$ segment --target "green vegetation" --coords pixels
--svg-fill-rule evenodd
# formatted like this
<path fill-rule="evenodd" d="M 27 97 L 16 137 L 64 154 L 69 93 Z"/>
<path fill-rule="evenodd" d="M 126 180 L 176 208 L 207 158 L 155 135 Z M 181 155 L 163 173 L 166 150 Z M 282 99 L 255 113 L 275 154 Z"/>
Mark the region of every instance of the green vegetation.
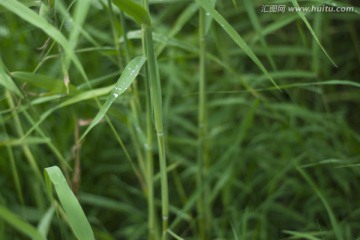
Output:
<path fill-rule="evenodd" d="M 81 240 L 156 239 L 360 239 L 360 168 L 360 116 L 358 112 L 360 97 L 360 37 L 358 28 L 360 21 L 360 6 L 356 1 L 326 1 L 328 7 L 354 7 L 350 12 L 290 12 L 287 7 L 322 7 L 325 1 L 314 1 L 182 0 L 132 0 L 70 1 L 0 0 L 0 239 L 77 239 Z M 285 12 L 270 12 L 273 6 L 285 6 Z"/>

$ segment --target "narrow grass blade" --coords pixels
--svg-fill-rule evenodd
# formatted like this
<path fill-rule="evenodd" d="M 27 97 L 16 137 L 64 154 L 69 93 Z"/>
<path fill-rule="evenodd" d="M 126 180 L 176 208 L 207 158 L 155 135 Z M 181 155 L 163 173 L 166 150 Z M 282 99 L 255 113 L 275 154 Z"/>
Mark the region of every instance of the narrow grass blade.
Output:
<path fill-rule="evenodd" d="M 236 229 L 234 227 L 232 223 L 231 222 L 231 227 L 233 232 L 233 236 L 235 240 L 239 240 L 238 236 L 237 235 Z"/>
<path fill-rule="evenodd" d="M 113 85 L 109 86 L 108 86 L 87 91 L 79 94 L 61 103 L 57 106 L 50 111 L 54 111 L 60 108 L 64 107 L 77 103 L 88 100 L 96 98 L 104 95 L 108 93 L 113 89 Z"/>
<path fill-rule="evenodd" d="M 45 32 L 50 37 L 62 46 L 64 50 L 68 56 L 74 63 L 82 75 L 82 76 L 86 77 L 86 74 L 79 60 L 75 54 L 73 50 L 72 45 L 59 30 L 49 23 L 47 21 L 45 18 L 39 15 L 32 10 L 21 3 L 17 1 L 13 0 L 8 0 L 4 1 L 0 1 L 0 6 L 2 6 L 11 12 L 17 15 L 21 18 Z"/>
<path fill-rule="evenodd" d="M 295 231 L 285 230 L 283 232 L 290 235 L 291 237 L 291 239 L 298 239 L 315 240 L 320 240 L 324 238 L 318 238 L 314 236 L 313 235 L 310 231 L 310 233 L 303 232 L 305 233 Z"/>
<path fill-rule="evenodd" d="M 112 0 L 112 1 L 118 8 L 122 10 L 127 14 L 134 19 L 134 21 L 140 25 L 143 24 L 151 26 L 151 21 L 150 17 L 148 13 L 142 6 L 131 0 Z"/>
<path fill-rule="evenodd" d="M 260 42 L 265 51 L 266 55 L 266 56 L 271 64 L 272 68 L 275 69 L 276 69 L 276 65 L 274 60 L 272 56 L 269 51 L 266 41 L 262 34 L 263 34 L 263 30 L 260 21 L 260 19 L 257 14 L 255 9 L 256 9 L 253 2 L 245 0 L 246 1 L 243 1 L 245 9 L 255 30 L 257 36 L 259 36 L 260 40 Z"/>
<path fill-rule="evenodd" d="M 193 4 L 189 4 L 187 8 L 180 14 L 169 33 L 167 37 L 169 39 L 173 37 L 179 33 L 181 29 L 185 26 L 198 10 L 198 4 L 195 2 L 191 3 Z M 161 44 L 156 51 L 156 55 L 159 56 L 165 48 L 167 46 L 167 42 Z M 154 32 L 153 35 L 154 37 Z"/>
<path fill-rule="evenodd" d="M 73 26 L 74 26 L 70 34 L 69 39 L 70 45 L 71 43 L 74 50 L 81 31 L 81 27 L 84 23 L 91 3 L 91 0 L 83 0 L 81 1 L 76 1 L 76 4 L 74 12 L 73 22 Z"/>
<path fill-rule="evenodd" d="M 74 53 L 79 37 L 80 33 L 82 33 L 86 35 L 86 33 L 82 28 L 82 26 L 85 21 L 91 2 L 90 0 L 85 0 L 81 1 L 76 1 L 75 9 L 74 10 L 73 17 L 71 17 L 67 10 L 64 19 L 66 21 L 68 21 L 68 26 L 69 26 L 71 30 L 68 42 L 70 45 L 68 50 L 64 50 L 71 53 Z M 74 59 L 72 55 L 71 54 L 67 54 L 63 60 L 63 67 L 64 75 L 67 75 L 66 70 L 67 72 L 70 65 L 70 61 Z M 62 4 L 57 1 L 57 4 L 58 8 L 62 8 Z M 65 83 L 66 87 L 67 88 L 68 83 Z M 79 66 L 81 69 L 80 65 Z"/>
<path fill-rule="evenodd" d="M 209 31 L 211 26 L 212 20 L 212 18 L 210 14 L 208 13 L 206 13 L 205 16 L 205 33 L 206 35 Z M 212 7 L 214 8 L 216 4 L 216 1 L 218 0 L 211 0 L 210 2 Z"/>
<path fill-rule="evenodd" d="M 175 238 L 173 239 L 181 240 L 185 240 L 179 236 L 175 233 L 169 229 L 166 231 L 173 237 Z"/>
<path fill-rule="evenodd" d="M 0 206 L 0 217 L 10 225 L 21 232 L 30 237 L 34 240 L 45 240 L 45 239 L 36 228 L 24 221 L 7 209 L 2 206 Z"/>
<path fill-rule="evenodd" d="M 39 127 L 40 124 L 44 121 L 55 111 L 61 108 L 78 103 L 84 101 L 96 98 L 97 97 L 102 96 L 110 92 L 113 88 L 113 86 L 108 86 L 101 88 L 87 91 L 79 94 L 67 100 L 48 110 L 41 115 L 39 120 L 35 123 L 32 126 L 26 133 L 22 138 L 24 139 L 28 137 L 35 129 Z"/>
<path fill-rule="evenodd" d="M 5 140 L 1 140 L 0 142 L 0 146 L 9 146 L 28 145 L 32 145 L 43 144 L 51 142 L 51 140 L 50 138 L 32 137 L 27 137 L 26 139 L 20 138 L 17 139 L 9 138 Z"/>
<path fill-rule="evenodd" d="M 198 47 L 194 46 L 193 44 L 189 44 L 188 42 L 166 36 L 161 34 L 156 33 L 152 32 L 153 42 L 157 42 L 161 44 L 159 48 L 155 51 L 157 56 L 161 54 L 164 48 L 170 46 L 182 49 L 189 52 L 197 54 L 199 51 Z M 216 63 L 229 71 L 231 71 L 229 68 L 228 64 L 226 63 L 217 56 L 214 55 L 209 52 L 206 52 L 206 58 Z M 139 30 L 134 30 L 136 31 L 132 31 L 128 32 L 128 39 L 141 39 L 142 37 L 142 32 Z M 169 35 L 169 36 L 174 35 L 172 31 Z M 122 38 L 119 40 L 121 41 L 124 39 Z"/>
<path fill-rule="evenodd" d="M 116 99 L 118 96 L 124 93 L 134 80 L 145 62 L 146 58 L 142 57 L 137 57 L 130 61 L 129 63 L 124 70 L 121 75 L 114 87 L 114 88 L 104 104 L 98 113 L 95 117 L 90 125 L 86 130 L 84 134 L 81 136 L 80 141 L 85 137 L 94 126 L 98 124 L 105 115 L 112 104 Z"/>
<path fill-rule="evenodd" d="M 4 86 L 7 89 L 11 92 L 13 92 L 22 98 L 23 96 L 23 95 L 20 90 L 17 86 L 13 81 L 10 76 L 6 73 L 2 60 L 0 58 L 0 85 Z"/>
<path fill-rule="evenodd" d="M 349 86 L 353 87 L 360 88 L 360 83 L 348 80 L 326 80 L 328 81 L 317 82 L 299 83 L 287 84 L 279 85 L 280 90 L 281 89 L 294 88 L 302 87 L 319 86 Z M 274 87 L 270 88 L 262 89 L 258 89 L 255 91 L 272 90 L 274 89 Z"/>
<path fill-rule="evenodd" d="M 48 190 L 52 196 L 52 187 L 51 183 L 55 185 L 55 189 L 60 200 L 61 204 L 65 211 L 69 224 L 73 231 L 76 237 L 80 240 L 94 240 L 95 238 L 91 227 L 82 209 L 80 204 L 68 185 L 64 176 L 61 171 L 57 166 L 53 166 L 45 169 L 45 179 Z"/>
<path fill-rule="evenodd" d="M 298 14 L 305 24 L 309 30 L 313 37 L 320 47 L 324 53 L 334 66 L 337 67 L 337 65 L 335 63 L 326 51 L 320 42 L 315 33 L 310 24 L 307 20 L 303 12 L 299 11 L 297 11 Z M 291 0 L 294 6 L 300 8 L 299 4 L 298 4 L 297 0 Z"/>
<path fill-rule="evenodd" d="M 55 210 L 55 209 L 52 205 L 46 212 L 42 218 L 37 228 L 40 233 L 41 233 L 44 238 L 46 238 L 47 235 L 52 221 Z"/>
<path fill-rule="evenodd" d="M 41 1 L 33 0 L 21 0 L 23 1 L 19 1 L 23 4 L 28 7 L 37 7 L 37 8 L 41 6 L 42 5 Z M 9 11 L 5 8 L 0 6 L 0 13 L 4 13 Z"/>
<path fill-rule="evenodd" d="M 29 72 L 11 72 L 11 76 L 16 80 L 22 82 L 47 90 L 52 94 L 59 93 L 65 94 L 67 91 L 63 81 L 44 75 L 40 74 L 36 74 Z M 69 90 L 70 94 L 75 92 L 78 91 L 75 86 L 69 83 Z"/>
<path fill-rule="evenodd" d="M 226 20 L 208 1 L 204 0 L 196 0 L 196 2 L 208 12 L 212 17 L 224 30 L 235 43 L 242 49 L 259 68 L 268 78 L 273 84 L 277 89 L 278 87 L 274 80 L 261 62 L 251 49 L 243 39 L 230 24 Z"/>
<path fill-rule="evenodd" d="M 286 26 L 297 20 L 299 17 L 300 16 L 293 14 L 295 15 L 284 16 L 280 18 L 279 19 L 279 20 L 273 22 L 262 28 L 262 35 L 260 36 L 256 34 L 253 36 L 250 42 L 252 44 L 253 44 L 260 40 L 260 38 L 272 34 L 277 31 Z"/>
<path fill-rule="evenodd" d="M 222 156 L 219 160 L 224 162 L 226 159 L 230 159 L 242 145 L 244 140 L 246 137 L 249 130 L 254 124 L 254 118 L 257 110 L 259 106 L 260 102 L 259 100 L 255 100 L 250 108 L 244 117 L 240 126 L 238 132 L 236 139 L 234 139 L 233 144 L 228 150 L 224 152 Z M 217 179 L 216 184 L 212 190 L 212 196 L 210 197 L 211 201 L 215 201 L 214 200 L 221 191 L 232 186 L 228 183 L 232 181 L 231 180 L 232 173 L 234 170 L 234 166 L 235 162 L 233 160 L 227 167 L 223 172 L 223 173 L 219 179 Z"/>
<path fill-rule="evenodd" d="M 300 167 L 297 168 L 297 169 L 308 183 L 319 198 L 323 204 L 327 212 L 329 218 L 335 235 L 337 240 L 342 240 L 344 239 L 343 236 L 340 226 L 335 216 L 335 215 L 328 202 L 322 193 L 318 188 L 314 182 L 306 172 Z"/>
<path fill-rule="evenodd" d="M 119 212 L 129 214 L 139 214 L 139 215 L 143 214 L 140 209 L 137 209 L 132 206 L 128 204 L 119 202 L 116 200 L 106 197 L 96 195 L 87 193 L 80 193 L 79 198 L 84 205 L 88 205 L 100 207 L 100 208 L 109 210 L 110 211 Z"/>

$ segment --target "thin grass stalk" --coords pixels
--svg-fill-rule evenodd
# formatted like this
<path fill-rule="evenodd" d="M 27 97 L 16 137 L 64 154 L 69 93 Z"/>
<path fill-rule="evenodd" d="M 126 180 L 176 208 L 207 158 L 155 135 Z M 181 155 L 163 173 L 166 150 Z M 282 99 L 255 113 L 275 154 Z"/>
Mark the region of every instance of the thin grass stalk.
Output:
<path fill-rule="evenodd" d="M 149 86 L 152 108 L 154 116 L 154 120 L 155 128 L 157 135 L 159 156 L 159 160 L 161 181 L 161 188 L 162 210 L 162 239 L 167 239 L 166 234 L 168 226 L 169 205 L 168 194 L 168 184 L 166 168 L 166 158 L 162 116 L 162 98 L 160 82 L 158 70 L 155 55 L 152 36 L 152 31 L 150 26 L 143 26 L 145 41 L 147 55 Z"/>
<path fill-rule="evenodd" d="M 126 21 L 125 18 L 124 13 L 121 9 L 120 12 L 120 21 L 123 32 L 123 36 L 124 40 L 123 42 L 124 44 L 124 48 L 125 58 L 128 63 L 130 60 L 130 52 L 128 40 L 127 33 Z"/>
<path fill-rule="evenodd" d="M 122 61 L 120 49 L 120 45 L 118 40 L 119 38 L 118 34 L 116 30 L 116 24 L 114 15 L 112 5 L 111 0 L 109 0 L 107 1 L 109 8 L 110 19 L 113 36 L 114 44 L 116 49 L 118 62 L 119 64 L 120 70 L 122 67 Z M 128 61 L 129 61 L 129 59 L 125 59 Z"/>
<path fill-rule="evenodd" d="M 139 111 L 137 105 L 139 102 L 139 96 L 137 88 L 137 80 L 135 79 L 129 90 L 133 92 L 133 97 L 130 102 L 130 106 L 134 122 L 129 128 L 133 130 L 130 131 L 134 143 L 135 151 L 137 158 L 139 161 L 140 166 L 142 166 L 142 172 L 145 177 L 144 189 L 148 188 L 149 183 L 148 182 L 148 178 L 146 173 L 147 171 L 147 166 L 145 161 L 144 163 L 144 158 L 138 143 L 136 141 L 136 133 L 140 127 Z M 120 10 L 120 23 L 122 28 L 124 41 L 123 40 L 123 45 L 125 60 L 126 64 L 130 62 L 130 50 L 128 42 L 126 21 L 125 19 L 124 12 Z M 121 59 L 121 52 L 117 34 L 115 39 L 116 43 L 115 44 L 119 45 L 118 50 L 118 55 Z M 132 128 L 135 126 L 135 129 Z"/>
<path fill-rule="evenodd" d="M 129 90 L 133 92 L 133 96 L 130 102 L 130 108 L 131 108 L 133 124 L 131 123 L 129 124 L 133 125 L 128 127 L 133 130 L 130 131 L 134 144 L 136 155 L 141 165 L 145 165 L 144 162 L 144 158 L 139 145 L 136 141 L 136 133 L 140 128 L 139 110 L 138 109 L 137 104 L 139 101 L 139 97 L 137 87 L 137 80 L 135 79 Z M 120 10 L 120 23 L 122 28 L 124 41 L 123 40 L 123 45 L 125 60 L 126 64 L 130 62 L 130 52 L 127 35 L 127 28 L 125 19 L 124 14 L 124 12 Z M 118 43 L 118 35 L 115 40 L 116 42 L 119 46 L 118 51 L 118 55 L 120 59 L 121 57 L 120 46 Z M 143 173 L 145 176 L 145 181 L 147 180 L 146 173 L 146 166 L 144 166 L 144 170 Z M 134 128 L 135 125 L 135 130 Z"/>
<path fill-rule="evenodd" d="M 156 230 L 156 221 L 154 191 L 154 170 L 153 147 L 153 132 L 152 113 L 152 109 L 150 89 L 149 71 L 148 63 L 144 67 L 145 77 L 146 85 L 145 83 L 146 99 L 146 142 L 145 149 L 147 168 L 147 181 L 148 193 L 147 197 L 148 211 L 148 232 L 150 240 L 154 240 L 159 239 L 158 234 Z M 142 43 L 145 57 L 147 55 L 147 45 L 144 35 Z"/>
<path fill-rule="evenodd" d="M 56 147 L 52 141 L 51 141 L 47 143 L 48 147 L 54 154 L 58 159 L 60 163 L 61 166 L 65 169 L 71 169 L 70 165 L 67 162 L 60 152 Z M 29 111 L 24 110 L 23 113 L 26 118 L 31 125 L 35 125 L 36 123 L 33 118 L 32 118 L 28 112 Z M 44 131 L 45 130 L 42 130 L 40 126 L 38 127 L 37 127 L 35 131 L 43 138 L 47 138 L 47 136 Z"/>
<path fill-rule="evenodd" d="M 28 145 L 25 144 L 21 147 L 23 151 L 26 158 L 27 158 L 30 165 L 39 183 L 43 183 L 42 176 L 42 174 L 36 161 L 34 155 L 33 155 L 31 150 Z M 20 119 L 18 115 L 15 111 L 16 107 L 11 95 L 8 91 L 6 91 L 5 96 L 10 108 L 14 110 L 13 111 L 12 114 L 14 119 L 14 123 L 16 127 L 17 134 L 21 137 L 24 136 L 24 133 Z"/>
<path fill-rule="evenodd" d="M 143 38 L 145 49 L 145 54 L 147 58 L 147 72 L 152 112 L 153 110 L 154 122 L 155 128 L 157 135 L 159 158 L 160 171 L 161 181 L 161 191 L 162 213 L 162 238 L 163 240 L 167 239 L 167 235 L 169 212 L 169 205 L 168 180 L 166 168 L 166 158 L 163 125 L 162 101 L 162 97 L 160 79 L 156 58 L 153 41 L 152 34 L 152 30 L 151 26 L 144 25 L 142 26 L 143 34 Z M 142 3 L 144 8 L 149 11 L 148 4 L 148 0 L 143 0 Z"/>
<path fill-rule="evenodd" d="M 152 144 L 153 140 L 153 129 L 151 117 L 151 102 L 148 83 L 148 68 L 146 64 L 144 67 L 145 68 L 146 92 L 146 129 L 147 135 L 146 142 L 144 146 L 145 156 L 146 159 L 144 172 L 146 185 L 146 193 L 148 209 L 148 239 L 153 240 L 158 239 L 156 228 L 156 220 L 155 207 L 153 178 L 154 176 L 153 172 L 154 167 L 153 160 L 153 148 Z M 140 121 L 138 112 L 137 103 L 139 103 L 139 97 L 137 88 L 136 79 L 131 87 L 134 97 L 130 103 L 131 110 L 134 117 L 135 124 L 135 132 L 141 131 L 140 126 Z M 120 20 L 123 31 L 124 45 L 126 63 L 130 61 L 130 51 L 128 43 L 126 23 L 123 11 L 120 11 Z M 145 41 L 143 41 L 143 49 L 145 49 Z M 136 154 L 139 156 L 141 155 L 142 160 L 142 154 Z M 144 51 L 145 56 L 147 51 Z"/>
<path fill-rule="evenodd" d="M 206 170 L 209 166 L 208 149 L 206 141 L 207 135 L 207 108 L 205 88 L 206 88 L 206 26 L 205 28 L 206 14 L 204 9 L 200 8 L 199 11 L 199 93 L 198 126 L 198 156 L 197 163 L 198 167 L 197 180 L 198 190 L 199 188 L 201 193 L 197 203 L 198 219 L 199 235 L 202 240 L 209 239 L 209 229 L 208 223 L 211 222 L 210 215 L 210 209 L 208 205 L 207 196 L 208 189 L 207 191 L 204 184 L 204 179 L 206 176 Z"/>
<path fill-rule="evenodd" d="M 110 12 L 111 24 L 113 33 L 114 41 L 114 45 L 116 46 L 118 62 L 119 62 L 119 66 L 121 69 L 122 61 L 121 52 L 121 48 L 119 42 L 119 36 L 117 31 L 116 30 L 116 24 L 111 2 L 112 1 L 108 0 L 108 3 Z M 123 11 L 120 11 L 120 20 L 121 26 L 123 30 L 124 42 L 125 57 L 126 65 L 130 60 L 130 52 L 128 44 L 127 33 L 126 28 L 126 24 Z M 130 106 L 135 124 L 137 126 L 139 126 L 139 121 L 138 114 L 136 106 L 136 102 L 138 97 L 136 83 L 136 79 L 130 88 L 133 92 L 134 98 L 133 97 L 130 103 Z M 139 165 L 143 165 L 143 158 L 139 148 L 135 141 L 136 141 L 134 131 L 131 131 L 132 139 L 134 140 L 134 144 L 136 151 L 137 158 L 141 164 Z"/>
<path fill-rule="evenodd" d="M 149 235 L 149 239 L 152 240 L 158 239 L 156 228 L 156 216 L 155 212 L 154 189 L 154 171 L 153 148 L 153 126 L 151 118 L 151 102 L 149 85 L 146 83 L 146 106 L 147 104 L 146 113 L 146 125 L 147 137 L 146 142 L 145 149 L 147 164 L 147 178 L 148 194 L 147 198 L 148 202 L 148 221 Z M 144 68 L 147 70 L 147 67 Z"/>
<path fill-rule="evenodd" d="M 19 178 L 19 174 L 17 168 L 13 151 L 11 146 L 10 145 L 6 145 L 6 147 L 9 159 L 11 170 L 13 177 L 14 182 L 16 190 L 20 202 L 24 207 L 25 205 L 25 203 L 21 188 L 21 183 Z M 4 128 L 4 132 L 8 138 L 5 126 L 3 126 Z"/>
<path fill-rule="evenodd" d="M 122 67 L 122 58 L 121 47 L 119 41 L 119 36 L 118 32 L 116 28 L 117 24 L 115 16 L 113 11 L 112 4 L 111 0 L 107 1 L 109 8 L 110 19 L 112 31 L 114 44 L 115 46 L 118 63 L 119 68 L 121 69 Z M 126 64 L 130 61 L 130 52 L 128 46 L 126 34 L 126 25 L 123 12 L 121 10 L 120 12 L 120 19 L 121 25 L 123 29 L 124 37 L 125 60 Z M 130 101 L 130 105 L 135 121 L 136 126 L 139 123 L 137 111 L 135 105 L 135 100 Z M 143 173 L 145 168 L 144 164 L 143 159 L 137 148 L 136 144 L 134 144 L 136 149 L 137 159 L 139 160 L 139 164 L 142 171 Z M 132 162 L 132 166 L 141 183 L 143 183 L 141 175 L 133 163 Z M 127 151 L 125 151 L 129 159 L 130 159 L 130 157 Z M 121 140 L 121 144 L 125 149 L 125 147 Z M 135 87 L 131 86 L 131 90 L 135 89 L 133 88 Z M 134 136 L 133 139 L 135 140 Z M 132 130 L 131 133 L 133 132 Z"/>

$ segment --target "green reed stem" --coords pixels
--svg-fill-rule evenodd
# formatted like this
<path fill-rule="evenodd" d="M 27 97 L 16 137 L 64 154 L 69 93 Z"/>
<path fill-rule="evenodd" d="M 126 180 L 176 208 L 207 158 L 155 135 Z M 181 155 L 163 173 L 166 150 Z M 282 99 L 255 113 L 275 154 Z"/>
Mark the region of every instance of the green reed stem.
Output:
<path fill-rule="evenodd" d="M 153 41 L 152 34 L 152 30 L 151 26 L 143 25 L 142 27 L 144 36 L 143 37 L 145 54 L 147 58 L 147 72 L 152 112 L 153 110 L 154 122 L 155 128 L 157 135 L 159 158 L 160 171 L 161 181 L 161 190 L 162 212 L 162 238 L 163 240 L 167 239 L 167 235 L 169 212 L 168 182 L 166 168 L 166 157 L 165 148 L 164 133 L 163 128 L 162 97 L 160 79 L 156 58 Z M 142 3 L 145 8 L 149 11 L 148 6 L 148 0 L 143 0 Z"/>
<path fill-rule="evenodd" d="M 153 126 L 151 116 L 152 118 L 151 105 L 151 101 L 149 85 L 146 83 L 146 126 L 147 136 L 145 148 L 145 151 L 147 163 L 147 173 L 148 195 L 148 221 L 149 235 L 149 239 L 152 240 L 158 239 L 157 235 L 156 226 L 155 204 L 154 199 L 154 186 L 153 182 L 154 172 L 153 147 Z M 147 65 L 145 69 L 147 73 Z"/>
<path fill-rule="evenodd" d="M 162 111 L 162 98 L 160 80 L 154 49 L 152 35 L 152 31 L 150 26 L 144 26 L 143 27 L 145 43 L 145 49 L 147 57 L 147 61 L 149 82 L 149 86 L 151 101 L 154 117 L 155 131 L 156 129 L 158 143 L 159 159 L 161 182 L 161 188 L 162 210 L 162 239 L 167 239 L 166 234 L 168 226 L 169 205 L 168 194 L 168 184 L 166 168 L 166 158 L 164 136 L 163 128 Z"/>
<path fill-rule="evenodd" d="M 8 154 L 8 158 L 10 163 L 11 170 L 15 186 L 18 197 L 21 204 L 21 205 L 25 206 L 25 203 L 21 188 L 21 183 L 19 177 L 19 172 L 18 172 L 13 151 L 12 146 L 8 145 L 6 145 L 6 149 Z M 1 125 L 5 134 L 6 138 L 9 138 L 6 127 L 4 122 L 2 122 Z M 0 118 L 2 118 L 1 113 L 0 114 Z"/>
<path fill-rule="evenodd" d="M 110 20 L 113 36 L 114 43 L 117 53 L 117 57 L 119 65 L 120 69 L 122 65 L 122 61 L 120 48 L 119 37 L 118 33 L 116 29 L 116 22 L 115 17 L 113 11 L 111 0 L 108 0 L 109 12 L 110 16 Z M 128 63 L 129 60 L 130 59 L 126 59 Z"/>
<path fill-rule="evenodd" d="M 147 165 L 147 187 L 148 193 L 147 191 L 148 217 L 148 230 L 149 240 L 155 240 L 159 239 L 156 229 L 156 219 L 154 195 L 154 170 L 153 147 L 153 132 L 152 113 L 152 109 L 150 89 L 149 70 L 148 64 L 144 65 L 145 72 L 144 70 L 144 75 L 146 83 L 145 85 L 146 99 L 146 139 L 145 150 Z M 143 36 L 142 46 L 144 51 L 144 55 L 147 56 L 147 47 L 146 43 L 145 36 Z"/>
<path fill-rule="evenodd" d="M 207 196 L 208 191 L 205 187 L 204 180 L 209 163 L 208 154 L 208 148 L 206 139 L 207 137 L 207 108 L 205 88 L 206 88 L 206 32 L 205 21 L 206 15 L 204 10 L 200 7 L 199 14 L 199 93 L 198 126 L 198 156 L 197 163 L 198 167 L 197 182 L 198 187 L 201 193 L 197 203 L 198 218 L 199 232 L 200 238 L 204 240 L 209 238 L 209 227 L 208 225 L 210 221 L 210 210 L 208 205 Z"/>
<path fill-rule="evenodd" d="M 39 183 L 43 183 L 42 178 L 42 174 L 33 154 L 29 146 L 25 144 L 21 146 L 22 150 L 30 165 Z M 24 136 L 24 133 L 20 118 L 19 117 L 15 110 L 12 113 L 18 136 L 20 137 Z M 8 102 L 9 106 L 11 109 L 15 109 L 16 107 L 12 97 L 8 90 L 5 94 L 7 102 Z"/>

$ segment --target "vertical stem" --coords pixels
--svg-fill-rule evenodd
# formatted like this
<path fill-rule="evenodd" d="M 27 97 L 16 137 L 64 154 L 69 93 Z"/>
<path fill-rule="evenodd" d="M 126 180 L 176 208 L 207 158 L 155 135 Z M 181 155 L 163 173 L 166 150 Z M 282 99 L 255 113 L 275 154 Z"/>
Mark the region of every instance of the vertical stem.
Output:
<path fill-rule="evenodd" d="M 161 188 L 162 210 L 162 239 L 166 239 L 166 233 L 168 226 L 168 208 L 169 203 L 168 198 L 168 184 L 166 168 L 166 161 L 165 148 L 163 128 L 162 111 L 162 98 L 160 82 L 156 59 L 154 51 L 152 35 L 152 31 L 150 26 L 143 26 L 144 31 L 145 41 L 148 67 L 149 87 L 152 107 L 154 115 L 155 124 L 155 128 L 157 135 L 159 156 L 159 160 L 161 181 Z"/>
<path fill-rule="evenodd" d="M 148 205 L 148 216 L 149 240 L 153 240 L 157 239 L 156 237 L 155 220 L 155 210 L 153 184 L 153 163 L 152 142 L 153 136 L 152 136 L 151 113 L 151 108 L 147 106 L 147 141 L 145 146 L 146 164 L 143 173 L 145 177 L 145 186 Z M 130 103 L 131 112 L 132 111 L 135 128 L 135 134 L 140 128 L 140 123 L 139 119 L 138 110 L 136 106 L 138 99 L 138 94 L 136 80 L 135 80 L 131 87 L 134 97 Z M 123 11 L 120 11 L 120 21 L 123 32 L 124 42 L 124 48 L 125 60 L 127 64 L 130 60 L 130 52 L 128 43 L 126 23 Z M 111 22 L 114 38 L 114 43 L 116 47 L 117 51 L 117 55 L 119 60 L 119 64 L 121 65 L 121 58 L 120 45 L 118 41 L 119 36 L 116 30 L 115 20 L 111 5 L 111 1 L 108 0 L 110 11 Z M 141 166 L 143 164 L 143 159 L 142 155 L 138 148 L 136 143 L 134 143 L 136 151 L 137 157 L 139 160 Z M 147 97 L 147 105 L 151 106 L 150 105 L 150 100 L 148 95 Z"/>
<path fill-rule="evenodd" d="M 29 146 L 25 144 L 24 143 L 21 147 L 24 153 L 24 154 L 28 161 L 39 183 L 43 183 L 42 174 L 33 154 Z M 14 121 L 16 128 L 17 133 L 19 137 L 23 137 L 24 136 L 24 132 L 22 126 L 21 121 L 15 110 L 16 107 L 11 95 L 7 90 L 5 94 L 6 99 L 11 109 L 15 109 L 14 110 L 12 114 L 14 119 Z"/>
<path fill-rule="evenodd" d="M 149 86 L 150 85 L 146 84 L 146 124 L 147 138 L 145 147 L 147 164 L 147 175 L 148 197 L 148 221 L 149 235 L 149 239 L 152 240 L 158 239 L 155 228 L 156 220 L 155 210 L 153 178 L 154 174 L 153 147 L 153 127 L 151 117 L 151 103 Z M 145 67 L 146 71 L 149 68 Z"/>
<path fill-rule="evenodd" d="M 111 0 L 108 0 L 109 11 L 110 17 L 110 21 L 113 35 L 113 39 L 117 54 L 118 64 L 119 62 L 119 67 L 121 70 L 122 60 L 121 56 L 120 45 L 118 40 L 119 38 L 118 33 L 116 29 L 116 24 L 114 15 L 112 5 Z M 125 59 L 128 60 L 130 59 Z"/>
<path fill-rule="evenodd" d="M 150 89 L 149 64 L 147 63 L 144 67 L 145 71 L 145 75 L 146 85 L 145 83 L 146 91 L 146 137 L 147 135 L 146 141 L 145 150 L 147 165 L 147 186 L 148 194 L 147 198 L 148 210 L 148 230 L 149 240 L 154 240 L 158 239 L 156 228 L 156 220 L 154 194 L 154 179 L 153 181 L 154 173 L 153 146 L 153 134 L 152 113 L 152 109 Z M 145 36 L 144 34 L 142 40 L 144 55 L 148 57 L 147 45 Z M 143 0 L 143 4 L 147 9 L 147 2 Z"/>
<path fill-rule="evenodd" d="M 72 190 L 76 197 L 78 195 L 78 191 L 80 186 L 81 178 L 81 158 L 80 160 L 81 145 L 79 141 L 79 125 L 77 117 L 74 117 L 75 130 L 74 131 L 74 144 L 72 149 L 73 153 L 74 161 L 74 166 L 72 180 Z"/>
<path fill-rule="evenodd" d="M 151 98 L 150 89 L 148 65 L 145 65 L 145 75 L 146 85 L 145 83 L 146 91 L 146 132 L 147 138 L 146 140 L 145 151 L 147 163 L 147 167 L 148 199 L 148 217 L 149 239 L 154 240 L 158 239 L 156 228 L 155 230 L 156 224 L 155 206 L 154 199 L 154 179 L 153 181 L 154 173 L 153 147 L 153 134 L 152 113 Z M 144 55 L 148 56 L 147 55 L 147 46 L 145 42 L 145 36 L 143 36 L 143 43 Z"/>
<path fill-rule="evenodd" d="M 206 96 L 205 92 L 206 82 L 206 35 L 205 19 L 206 17 L 204 9 L 200 8 L 199 13 L 199 93 L 198 130 L 198 156 L 197 163 L 198 167 L 197 182 L 198 188 L 200 189 L 201 193 L 197 203 L 199 234 L 201 239 L 209 239 L 209 228 L 208 224 L 210 221 L 210 212 L 207 200 L 207 191 L 204 185 L 204 180 L 209 163 L 208 162 L 209 160 L 207 154 L 208 150 L 206 141 L 207 135 L 207 117 Z"/>
<path fill-rule="evenodd" d="M 130 60 L 130 52 L 128 40 L 127 35 L 127 29 L 124 14 L 124 12 L 120 10 L 120 20 L 123 32 L 124 43 L 125 57 L 127 64 Z"/>
<path fill-rule="evenodd" d="M 13 177 L 13 178 L 15 185 L 16 191 L 18 195 L 19 200 L 22 206 L 25 206 L 25 203 L 21 188 L 21 184 L 15 160 L 15 157 L 11 146 L 10 145 L 6 145 L 7 152 Z M 9 138 L 8 135 L 6 127 L 4 122 L 1 123 L 2 127 L 5 134 L 6 138 Z M 0 118 L 2 118 L 1 114 L 0 113 Z"/>
<path fill-rule="evenodd" d="M 161 188 L 162 210 L 162 239 L 167 239 L 166 234 L 168 226 L 169 205 L 168 194 L 168 184 L 166 168 L 166 158 L 164 136 L 163 128 L 162 111 L 162 98 L 160 82 L 158 70 L 154 51 L 152 35 L 152 31 L 150 26 L 143 26 L 145 41 L 148 67 L 149 87 L 152 107 L 154 115 L 154 120 L 155 128 L 157 135 L 159 156 L 159 160 L 161 181 Z"/>
<path fill-rule="evenodd" d="M 151 26 L 144 25 L 142 26 L 144 37 L 144 46 L 145 54 L 147 58 L 147 73 L 151 103 L 151 107 L 153 112 L 155 129 L 157 134 L 158 147 L 161 182 L 161 191 L 162 213 L 162 240 L 167 240 L 167 235 L 169 212 L 168 182 L 166 167 L 167 169 L 166 162 L 165 143 L 164 138 L 162 108 L 162 98 L 160 78 L 154 49 Z M 148 4 L 148 0 L 142 0 L 143 7 L 149 11 Z"/>

